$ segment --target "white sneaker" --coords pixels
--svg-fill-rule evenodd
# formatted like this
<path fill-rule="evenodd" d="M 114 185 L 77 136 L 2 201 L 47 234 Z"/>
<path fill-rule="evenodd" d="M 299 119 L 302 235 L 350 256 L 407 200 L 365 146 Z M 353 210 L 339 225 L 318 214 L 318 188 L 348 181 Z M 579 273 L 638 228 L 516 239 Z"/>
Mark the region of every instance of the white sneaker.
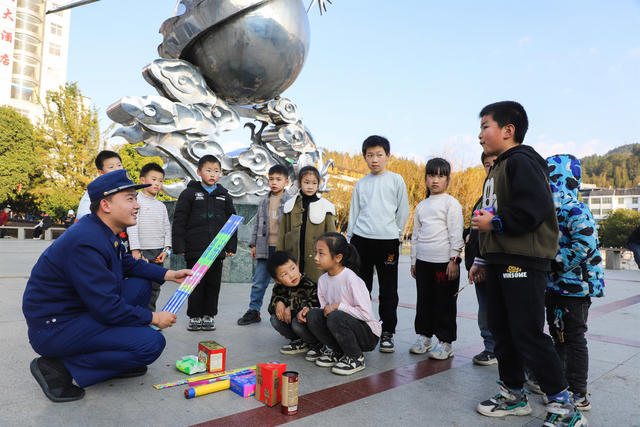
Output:
<path fill-rule="evenodd" d="M 429 352 L 428 355 L 430 359 L 444 360 L 453 357 L 454 353 L 451 344 L 444 342 L 436 346 L 436 348 Z"/>
<path fill-rule="evenodd" d="M 429 351 L 433 348 L 433 344 L 430 338 L 429 338 L 424 335 L 418 335 L 417 341 L 415 343 L 410 349 L 410 353 L 417 354 L 423 354 Z"/>

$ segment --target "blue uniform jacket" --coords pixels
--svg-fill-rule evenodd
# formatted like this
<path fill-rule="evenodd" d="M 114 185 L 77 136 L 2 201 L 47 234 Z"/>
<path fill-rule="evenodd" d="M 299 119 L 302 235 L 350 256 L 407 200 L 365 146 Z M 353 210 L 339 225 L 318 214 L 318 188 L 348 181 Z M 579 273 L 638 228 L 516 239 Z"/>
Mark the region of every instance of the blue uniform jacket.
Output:
<path fill-rule="evenodd" d="M 555 155 L 547 159 L 549 166 L 550 185 L 553 195 L 560 233 L 559 244 L 559 250 L 552 264 L 552 268 L 547 287 L 547 293 L 556 293 L 564 296 L 577 297 L 602 297 L 604 293 L 604 272 L 600 264 L 602 260 L 601 255 L 598 249 L 599 244 L 596 225 L 591 212 L 585 204 L 578 200 L 578 192 L 581 182 L 581 165 L 579 160 L 571 155 Z"/>
<path fill-rule="evenodd" d="M 44 251 L 33 268 L 23 296 L 23 312 L 29 328 L 40 328 L 52 322 L 58 324 L 72 320 L 80 314 L 89 313 L 96 321 L 108 325 L 131 326 L 147 325 L 151 323 L 153 313 L 145 308 L 127 304 L 121 296 L 123 287 L 127 285 L 126 277 L 137 277 L 162 283 L 167 270 L 159 266 L 135 259 L 124 251 L 121 239 L 117 236 L 93 213 L 82 218 Z"/>

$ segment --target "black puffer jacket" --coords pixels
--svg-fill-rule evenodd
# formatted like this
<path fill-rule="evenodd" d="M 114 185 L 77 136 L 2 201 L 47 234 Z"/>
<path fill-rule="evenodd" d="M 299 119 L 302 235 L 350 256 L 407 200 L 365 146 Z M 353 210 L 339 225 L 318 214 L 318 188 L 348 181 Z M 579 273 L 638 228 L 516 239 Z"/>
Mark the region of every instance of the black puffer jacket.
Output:
<path fill-rule="evenodd" d="M 226 189 L 220 184 L 209 194 L 198 181 L 190 181 L 186 188 L 180 195 L 175 209 L 172 230 L 173 249 L 175 253 L 184 253 L 186 259 L 195 259 L 199 258 L 224 225 L 230 216 L 236 213 L 231 197 Z M 217 258 L 225 258 L 225 252 L 236 252 L 237 244 L 237 231 L 229 241 L 223 251 Z"/>

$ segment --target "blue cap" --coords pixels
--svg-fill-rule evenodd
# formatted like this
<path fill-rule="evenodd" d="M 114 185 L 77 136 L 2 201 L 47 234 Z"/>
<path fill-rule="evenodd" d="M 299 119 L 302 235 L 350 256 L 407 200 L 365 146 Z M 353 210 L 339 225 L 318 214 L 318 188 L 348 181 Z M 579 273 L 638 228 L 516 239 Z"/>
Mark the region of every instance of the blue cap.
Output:
<path fill-rule="evenodd" d="M 130 179 L 126 170 L 117 170 L 100 176 L 94 180 L 88 185 L 87 190 L 91 203 L 98 201 L 108 196 L 127 189 L 138 189 L 150 186 L 152 184 L 136 184 Z"/>

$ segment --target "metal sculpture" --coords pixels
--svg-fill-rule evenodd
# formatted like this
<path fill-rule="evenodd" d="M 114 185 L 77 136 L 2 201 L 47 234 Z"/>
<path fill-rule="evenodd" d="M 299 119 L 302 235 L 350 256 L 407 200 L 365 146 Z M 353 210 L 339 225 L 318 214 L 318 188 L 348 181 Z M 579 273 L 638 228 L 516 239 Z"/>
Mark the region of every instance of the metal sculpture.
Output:
<path fill-rule="evenodd" d="M 161 156 L 165 166 L 165 178 L 179 180 L 163 186 L 166 193 L 177 198 L 190 179 L 197 179 L 196 164 L 203 154 L 213 154 L 220 159 L 223 173 L 220 180 L 237 202 L 254 204 L 269 191 L 266 174 L 271 165 L 280 164 L 289 167 L 291 179 L 299 168 L 308 165 L 316 166 L 324 178 L 320 191 L 327 190 L 327 172 L 333 160 L 325 160 L 322 152 L 304 126 L 297 106 L 289 100 L 278 96 L 295 81 L 303 66 L 309 49 L 309 25 L 307 13 L 317 3 L 321 14 L 330 0 L 313 0 L 306 12 L 301 0 L 181 0 L 176 7 L 176 16 L 166 20 L 159 29 L 165 38 L 157 50 L 161 57 L 144 68 L 142 73 L 146 81 L 158 90 L 159 96 L 125 96 L 108 108 L 107 115 L 122 126 L 113 133 L 132 143 L 145 142 L 137 151 L 144 156 Z M 224 132 L 240 128 L 244 119 L 250 145 L 241 150 L 225 151 Z"/>

